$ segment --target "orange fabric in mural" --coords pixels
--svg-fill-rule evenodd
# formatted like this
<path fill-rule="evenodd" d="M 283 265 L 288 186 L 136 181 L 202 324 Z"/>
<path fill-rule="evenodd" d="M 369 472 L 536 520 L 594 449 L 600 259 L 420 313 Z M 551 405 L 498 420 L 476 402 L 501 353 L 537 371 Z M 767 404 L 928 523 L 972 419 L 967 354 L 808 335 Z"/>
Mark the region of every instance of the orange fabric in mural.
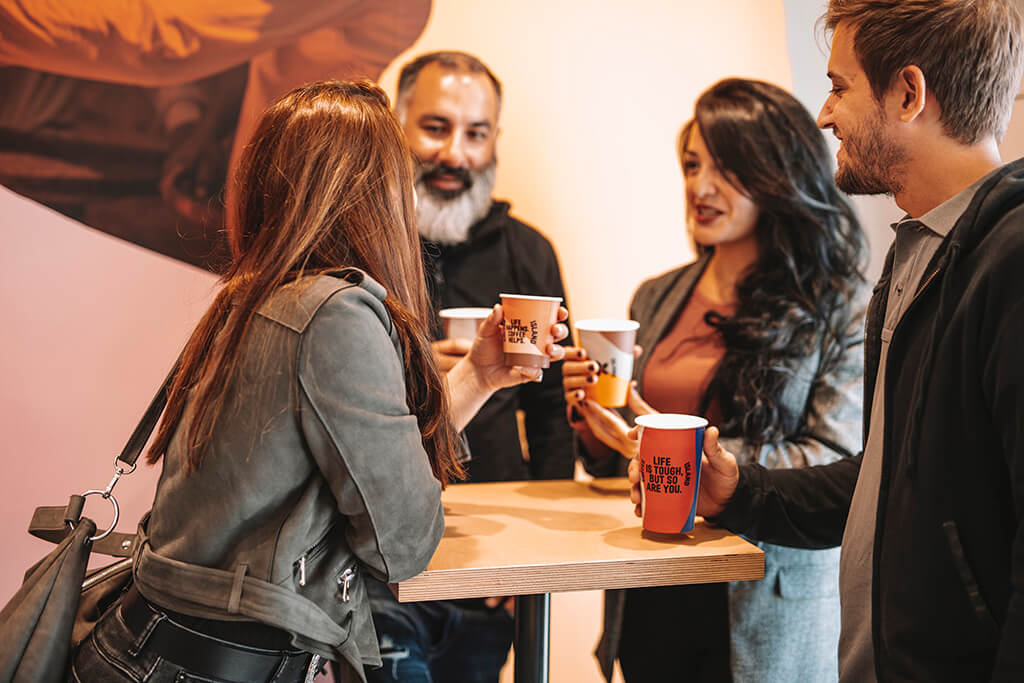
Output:
<path fill-rule="evenodd" d="M 91 0 L 73 3 L 0 1 L 0 183 L 107 233 L 197 265 L 213 265 L 217 260 L 214 247 L 224 223 L 222 195 L 226 171 L 249 136 L 255 120 L 270 103 L 299 84 L 330 78 L 378 78 L 387 65 L 418 38 L 430 15 L 431 0 L 148 0 Z"/>
<path fill-rule="evenodd" d="M 423 29 L 429 16 L 430 0 L 225 0 L 214 4 L 205 0 L 93 0 L 77 3 L 36 2 L 20 3 L 4 0 L 0 4 L 0 63 L 23 66 L 68 76 L 143 86 L 179 85 L 249 62 L 249 83 L 242 109 L 239 137 L 246 139 L 252 120 L 275 99 L 297 85 L 314 80 L 364 76 L 376 79 L 393 58 L 413 43 Z"/>

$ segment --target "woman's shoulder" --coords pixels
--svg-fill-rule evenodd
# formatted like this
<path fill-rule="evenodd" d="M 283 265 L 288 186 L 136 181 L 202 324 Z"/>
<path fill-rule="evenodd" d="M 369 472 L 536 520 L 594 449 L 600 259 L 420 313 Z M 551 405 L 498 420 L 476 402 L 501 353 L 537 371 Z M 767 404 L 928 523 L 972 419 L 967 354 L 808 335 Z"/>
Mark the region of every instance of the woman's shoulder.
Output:
<path fill-rule="evenodd" d="M 842 332 L 844 337 L 855 341 L 862 340 L 866 313 L 872 294 L 872 289 L 868 282 L 862 280 L 854 284 L 845 300 L 841 304 L 834 307 L 830 314 L 833 328 Z"/>
<path fill-rule="evenodd" d="M 377 319 L 390 329 L 390 319 L 384 306 L 387 291 L 383 286 L 362 270 L 355 268 L 344 268 L 304 277 L 287 284 L 273 293 L 259 310 L 260 315 L 302 334 L 316 320 L 329 319 L 335 324 L 353 323 L 360 319 Z"/>
<path fill-rule="evenodd" d="M 635 291 L 633 297 L 633 305 L 641 304 L 653 300 L 660 300 L 666 292 L 679 286 L 681 282 L 695 279 L 704 265 L 704 259 L 699 258 L 692 262 L 669 270 L 642 281 Z"/>

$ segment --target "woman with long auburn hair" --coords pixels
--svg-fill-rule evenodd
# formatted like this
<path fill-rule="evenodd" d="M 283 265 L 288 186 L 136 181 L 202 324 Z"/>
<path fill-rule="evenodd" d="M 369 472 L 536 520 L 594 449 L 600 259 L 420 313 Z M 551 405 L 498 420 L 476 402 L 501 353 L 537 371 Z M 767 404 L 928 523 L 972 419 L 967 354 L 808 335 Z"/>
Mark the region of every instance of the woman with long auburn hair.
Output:
<path fill-rule="evenodd" d="M 855 454 L 861 449 L 862 333 L 866 289 L 860 272 L 865 240 L 851 207 L 834 185 L 828 148 L 811 115 L 791 94 L 766 82 L 726 78 L 699 95 L 693 118 L 683 126 L 676 145 L 684 179 L 688 230 L 697 246 L 697 261 L 643 282 L 633 296 L 629 314 L 640 323 L 637 340 L 642 349 L 634 369 L 634 388 L 622 416 L 584 398 L 583 386 L 596 380 L 597 369 L 581 349 L 568 349 L 562 376 L 585 463 L 594 474 L 625 473 L 626 458 L 636 455 L 638 444 L 626 421 L 639 414 L 657 411 L 703 415 L 720 431 L 723 444 L 741 460 L 775 468 L 808 467 Z M 838 549 L 810 551 L 765 544 L 765 576 L 763 581 L 608 591 L 605 602 L 605 629 L 597 654 L 608 680 L 618 658 L 627 683 L 673 680 L 685 669 L 686 680 L 772 682 L 836 680 L 839 626 Z"/>
<path fill-rule="evenodd" d="M 318 82 L 292 91 L 266 111 L 241 159 L 229 199 L 229 240 L 233 258 L 221 289 L 186 345 L 170 389 L 166 411 L 147 458 L 163 465 L 152 511 L 140 526 L 132 589 L 106 613 L 73 658 L 71 678 L 78 681 L 307 681 L 323 659 L 338 661 L 342 680 L 362 680 L 363 667 L 381 664 L 363 581 L 365 573 L 387 582 L 401 581 L 424 570 L 444 531 L 440 489 L 461 474 L 457 433 L 495 390 L 533 379 L 536 371 L 504 367 L 500 331 L 501 309 L 496 305 L 465 358 L 443 375 L 435 364 L 426 331 L 429 311 L 415 222 L 410 154 L 384 92 L 371 82 Z M 553 344 L 548 355 L 559 360 L 563 348 Z M 555 325 L 555 339 L 566 336 L 565 325 Z"/>

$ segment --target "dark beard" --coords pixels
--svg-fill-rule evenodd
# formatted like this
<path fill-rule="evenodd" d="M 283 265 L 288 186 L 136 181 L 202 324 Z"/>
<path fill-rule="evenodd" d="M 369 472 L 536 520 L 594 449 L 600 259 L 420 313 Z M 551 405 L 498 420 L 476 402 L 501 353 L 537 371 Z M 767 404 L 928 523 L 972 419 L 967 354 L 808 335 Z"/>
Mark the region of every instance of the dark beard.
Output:
<path fill-rule="evenodd" d="M 846 165 L 839 165 L 835 174 L 835 183 L 840 190 L 851 195 L 867 195 L 896 194 L 904 188 L 899 178 L 899 170 L 907 158 L 905 151 L 882 134 L 884 123 L 880 111 L 877 117 L 855 133 L 844 137 L 843 143 L 846 148 Z"/>

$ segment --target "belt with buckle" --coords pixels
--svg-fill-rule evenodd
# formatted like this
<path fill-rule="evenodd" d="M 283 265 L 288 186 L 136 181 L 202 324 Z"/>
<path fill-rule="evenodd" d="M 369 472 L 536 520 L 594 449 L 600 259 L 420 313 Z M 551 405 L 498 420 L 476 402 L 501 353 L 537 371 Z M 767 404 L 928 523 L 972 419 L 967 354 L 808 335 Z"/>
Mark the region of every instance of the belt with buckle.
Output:
<path fill-rule="evenodd" d="M 311 660 L 311 654 L 298 650 L 270 650 L 248 646 L 207 635 L 177 623 L 143 598 L 133 585 L 122 599 L 120 609 L 126 625 L 137 637 L 150 624 L 154 616 L 160 617 L 145 642 L 145 646 L 166 660 L 192 673 L 205 677 L 240 683 L 268 681 L 286 672 L 292 675 L 281 680 L 301 680 Z"/>

